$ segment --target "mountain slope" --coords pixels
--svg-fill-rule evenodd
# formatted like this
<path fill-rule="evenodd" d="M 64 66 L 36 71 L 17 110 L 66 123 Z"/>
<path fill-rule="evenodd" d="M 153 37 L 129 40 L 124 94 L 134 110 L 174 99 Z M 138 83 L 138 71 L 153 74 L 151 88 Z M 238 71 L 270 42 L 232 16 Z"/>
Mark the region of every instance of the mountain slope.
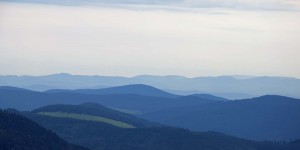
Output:
<path fill-rule="evenodd" d="M 279 144 L 264 142 L 257 142 L 241 139 L 215 132 L 206 132 L 202 133 L 189 131 L 184 129 L 166 127 L 144 128 L 121 128 L 101 122 L 82 120 L 79 119 L 63 118 L 47 116 L 36 114 L 39 113 L 35 111 L 33 112 L 24 112 L 24 114 L 45 127 L 55 132 L 64 139 L 70 142 L 90 148 L 93 150 L 156 150 L 200 150 L 198 149 L 207 150 L 221 150 L 225 149 L 246 150 L 295 150 L 300 147 L 295 144 Z"/>
<path fill-rule="evenodd" d="M 66 118 L 77 118 L 82 120 L 83 119 L 91 121 L 99 119 L 99 116 L 100 118 L 108 120 L 125 124 L 130 125 L 133 127 L 144 127 L 161 126 L 158 124 L 154 123 L 141 119 L 137 118 L 137 117 L 108 108 L 96 103 L 83 103 L 85 104 L 75 105 L 71 105 L 61 104 L 51 105 L 39 108 L 32 111 L 34 113 L 36 113 L 42 115 Z"/>
<path fill-rule="evenodd" d="M 198 131 L 208 131 L 212 130 L 248 139 L 263 140 L 287 140 L 300 138 L 300 100 L 279 96 L 264 96 L 256 98 L 244 100 L 230 101 L 192 106 L 177 108 L 172 108 L 152 113 L 144 114 L 140 115 L 140 117 L 165 124 L 186 128 Z"/>
<path fill-rule="evenodd" d="M 228 99 L 216 96 L 209 94 L 194 94 L 192 95 L 200 98 L 215 100 L 218 101 L 228 101 Z"/>
<path fill-rule="evenodd" d="M 88 150 L 84 148 L 66 143 L 64 140 L 60 139 L 57 135 L 50 131 L 42 127 L 36 123 L 20 115 L 13 113 L 5 111 L 0 110 L 0 149 L 3 150 L 46 150 Z"/>
<path fill-rule="evenodd" d="M 92 121 L 105 123 L 111 125 L 122 128 L 134 128 L 136 127 L 132 125 L 124 122 L 118 121 L 103 117 L 90 115 L 82 114 L 71 113 L 61 112 L 39 112 L 38 114 L 40 115 L 53 117 L 64 118 L 76 119 L 79 120 Z"/>
<path fill-rule="evenodd" d="M 113 87 L 109 88 L 99 89 L 86 89 L 68 90 L 61 90 L 57 89 L 46 91 L 48 93 L 57 93 L 68 92 L 86 94 L 96 94 L 100 95 L 111 94 L 132 94 L 148 96 L 163 97 L 173 98 L 178 96 L 166 92 L 150 86 L 141 84 L 132 84 L 134 85 L 129 85 Z"/>
<path fill-rule="evenodd" d="M 22 91 L 26 92 L 27 90 L 27 92 L 31 91 L 23 88 L 14 87 L 10 86 L 0 86 L 0 90 L 4 90 L 13 91 Z"/>

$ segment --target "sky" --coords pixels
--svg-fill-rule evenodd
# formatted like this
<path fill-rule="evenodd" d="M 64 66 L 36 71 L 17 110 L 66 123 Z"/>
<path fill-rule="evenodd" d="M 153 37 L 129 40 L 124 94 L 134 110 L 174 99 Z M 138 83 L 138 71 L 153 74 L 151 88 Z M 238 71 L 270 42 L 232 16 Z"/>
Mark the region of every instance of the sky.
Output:
<path fill-rule="evenodd" d="M 91 3 L 82 5 L 21 3 L 0 1 L 0 75 L 41 75 L 65 72 L 74 74 L 97 75 L 131 76 L 148 74 L 155 75 L 181 75 L 190 77 L 201 76 L 242 75 L 300 77 L 300 1 L 296 0 L 173 0 L 160 1 L 154 4 L 142 3 L 137 4 L 128 0 L 127 4 L 117 1 L 113 4 Z"/>

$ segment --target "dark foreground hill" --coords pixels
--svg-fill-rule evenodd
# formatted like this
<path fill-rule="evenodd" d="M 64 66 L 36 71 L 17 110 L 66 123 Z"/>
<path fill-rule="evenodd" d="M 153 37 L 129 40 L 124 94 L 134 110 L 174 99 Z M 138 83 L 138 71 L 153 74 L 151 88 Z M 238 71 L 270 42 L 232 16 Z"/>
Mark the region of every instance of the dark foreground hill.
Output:
<path fill-rule="evenodd" d="M 263 96 L 257 98 L 242 100 L 221 102 L 177 108 L 172 108 L 160 111 L 154 113 L 144 114 L 140 116 L 146 119 L 169 125 L 186 128 L 197 131 L 216 131 L 232 135 L 243 138 L 258 140 L 287 140 L 300 138 L 300 100 L 281 96 Z"/>
<path fill-rule="evenodd" d="M 84 146 L 94 150 L 200 150 L 198 149 L 205 150 L 296 150 L 300 146 L 296 143 L 289 143 L 283 144 L 268 142 L 256 142 L 237 138 L 227 135 L 215 132 L 194 132 L 183 129 L 168 127 L 152 127 L 148 128 L 142 127 L 127 128 L 116 126 L 112 124 L 91 119 L 92 120 L 85 120 L 75 115 L 92 115 L 92 112 L 86 112 L 85 108 L 81 109 L 82 105 L 76 106 L 77 110 L 68 109 L 65 111 L 59 108 L 55 109 L 56 105 L 39 109 L 32 112 L 25 112 L 23 113 L 46 128 L 56 132 L 61 137 L 69 142 Z M 50 112 L 52 109 L 53 111 L 60 110 L 61 112 L 54 115 L 46 115 L 41 112 Z M 65 113 L 72 114 L 74 117 L 64 115 Z M 100 114 L 93 113 L 96 117 Z"/>
<path fill-rule="evenodd" d="M 70 144 L 61 139 L 54 133 L 42 127 L 36 123 L 32 121 L 27 118 L 17 114 L 6 111 L 0 110 L 0 149 L 3 150 L 88 150 L 85 148 L 81 147 Z"/>

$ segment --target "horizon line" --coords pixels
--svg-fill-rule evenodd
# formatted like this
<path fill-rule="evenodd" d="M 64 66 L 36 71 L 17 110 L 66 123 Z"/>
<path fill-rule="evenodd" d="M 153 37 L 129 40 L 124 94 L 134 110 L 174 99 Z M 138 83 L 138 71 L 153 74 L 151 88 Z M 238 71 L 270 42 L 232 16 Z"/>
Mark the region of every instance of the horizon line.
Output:
<path fill-rule="evenodd" d="M 28 76 L 35 77 L 49 76 L 58 75 L 63 75 L 78 76 L 103 77 L 116 77 L 131 78 L 135 78 L 143 76 L 147 76 L 164 77 L 179 77 L 183 78 L 192 79 L 201 77 L 205 78 L 206 77 L 211 77 L 215 78 L 222 77 L 231 77 L 235 79 L 244 79 L 259 78 L 263 77 L 276 78 L 289 78 L 300 79 L 299 77 L 289 76 L 270 75 L 251 75 L 237 74 L 233 74 L 215 75 L 203 75 L 189 76 L 174 74 L 158 75 L 160 74 L 140 74 L 128 76 L 124 75 L 110 75 L 92 74 L 78 74 L 63 72 L 59 72 L 57 73 L 41 74 L 37 75 L 29 74 L 0 74 L 0 76 L 9 76 L 24 77 Z"/>

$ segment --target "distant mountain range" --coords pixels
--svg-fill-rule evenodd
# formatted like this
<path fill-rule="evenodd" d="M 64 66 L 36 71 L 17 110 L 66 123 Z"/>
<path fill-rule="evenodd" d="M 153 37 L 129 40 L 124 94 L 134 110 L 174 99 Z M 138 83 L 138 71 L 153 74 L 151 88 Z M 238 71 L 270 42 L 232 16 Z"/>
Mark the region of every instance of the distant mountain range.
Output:
<path fill-rule="evenodd" d="M 158 89 L 145 85 L 131 85 L 127 86 L 124 86 L 106 89 L 103 91 L 110 94 L 99 94 L 103 90 L 77 90 L 73 91 L 57 90 L 45 92 L 39 92 L 23 89 L 11 87 L 0 87 L 0 107 L 5 108 L 15 108 L 21 110 L 31 110 L 40 107 L 53 104 L 79 104 L 87 102 L 95 102 L 104 105 L 108 107 L 126 111 L 126 110 L 133 111 L 140 113 L 153 112 L 168 108 L 187 106 L 196 105 L 206 103 L 212 103 L 220 100 L 216 97 L 212 96 L 203 98 L 199 96 L 192 95 L 188 96 L 179 96 L 173 95 Z M 117 94 L 111 94 L 111 92 L 115 92 Z M 141 94 L 137 92 L 142 91 Z M 91 93 L 93 94 L 86 94 Z M 146 96 L 151 95 L 153 96 Z"/>
<path fill-rule="evenodd" d="M 139 84 L 136 84 L 132 85 L 128 85 L 113 87 L 109 88 L 97 89 L 84 89 L 70 90 L 54 89 L 46 91 L 44 92 L 49 93 L 71 93 L 90 94 L 100 95 L 117 94 L 132 94 L 148 96 L 161 97 L 173 98 L 178 97 L 178 96 L 164 91 L 147 85 Z M 210 98 L 212 97 L 207 97 Z"/>
<path fill-rule="evenodd" d="M 95 76 L 74 75 L 63 73 L 61 74 L 57 74 L 42 76 L 0 76 L 0 85 L 5 86 L 11 86 L 40 91 L 44 91 L 54 89 L 96 89 L 133 84 L 144 84 L 159 88 L 171 92 L 176 95 L 185 94 L 189 95 L 194 94 L 210 94 L 231 99 L 241 99 L 255 97 L 265 95 L 280 95 L 298 98 L 300 98 L 299 88 L 300 90 L 300 79 L 283 77 L 263 77 L 241 76 L 230 76 L 208 77 L 201 77 L 189 78 L 181 76 L 156 76 L 146 75 L 131 77 Z"/>

